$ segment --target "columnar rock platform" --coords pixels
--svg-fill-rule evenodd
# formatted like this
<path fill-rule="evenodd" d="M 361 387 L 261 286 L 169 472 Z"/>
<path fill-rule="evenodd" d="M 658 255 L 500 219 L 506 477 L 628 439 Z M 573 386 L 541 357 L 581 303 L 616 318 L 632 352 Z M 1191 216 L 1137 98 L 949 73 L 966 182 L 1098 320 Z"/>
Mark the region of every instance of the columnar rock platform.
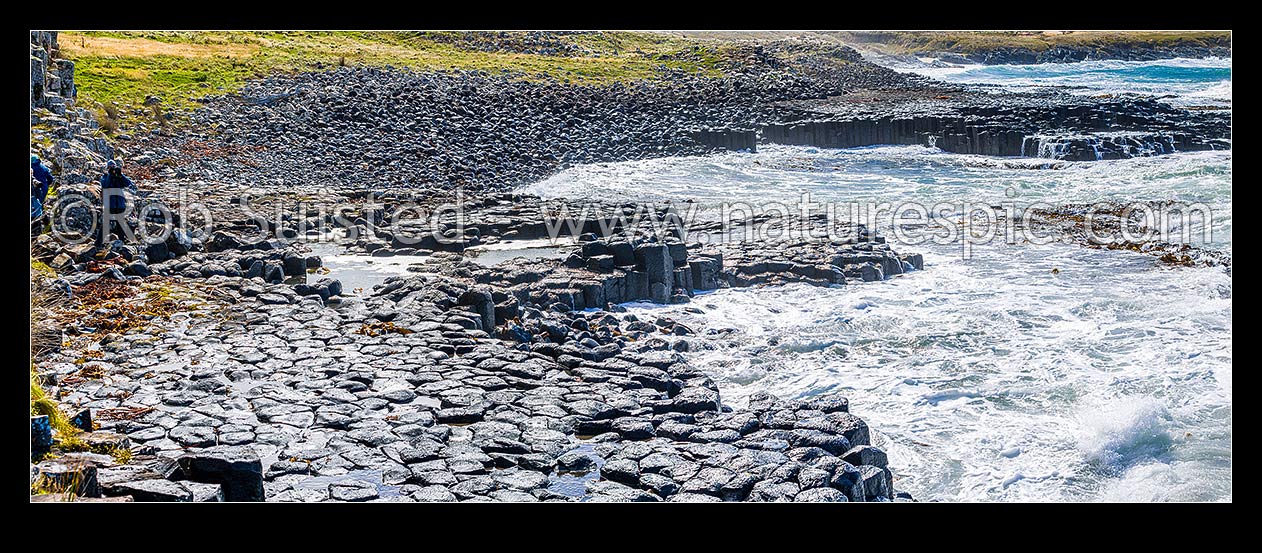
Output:
<path fill-rule="evenodd" d="M 785 102 L 785 122 L 762 127 L 761 139 L 769 143 L 841 148 L 887 144 L 929 145 L 954 153 L 999 156 L 1043 157 L 1072 161 L 1091 161 L 1166 154 L 1178 151 L 1230 149 L 1230 114 L 1213 111 L 1190 112 L 1146 97 L 1096 98 L 1077 96 L 1058 91 L 1022 94 L 995 93 L 974 89 L 958 89 L 933 92 L 872 90 L 856 92 L 828 99 Z"/>
<path fill-rule="evenodd" d="M 851 226 L 852 241 L 775 246 L 756 242 L 700 245 L 645 234 L 648 224 L 574 236 L 569 258 L 484 267 L 450 249 L 533 236 L 546 209 L 538 198 L 502 194 L 473 199 L 460 246 L 426 249 L 435 259 L 414 276 L 391 277 L 361 297 L 348 297 L 337 280 L 313 275 L 301 283 L 283 279 L 321 264 L 300 243 L 220 232 L 185 252 L 146 264 L 153 277 L 132 276 L 134 264 L 78 279 L 74 288 L 199 281 L 220 291 L 191 313 L 104 340 L 91 358 L 104 377 L 85 380 L 78 350 L 52 354 L 45 379 L 61 388 L 63 403 L 92 411 L 99 425 L 96 439 L 127 443 L 137 455 L 120 467 L 98 457 L 95 472 L 100 494 L 157 500 L 386 501 L 867 501 L 903 498 L 869 428 L 840 395 L 793 401 L 761 394 L 740 410 L 724 405 L 714 380 L 685 360 L 691 330 L 667 318 L 643 319 L 621 313 L 617 303 L 636 300 L 685 302 L 697 290 L 797 281 L 830 286 L 921 268 L 920 256 L 896 254 L 863 227 Z M 118 242 L 110 249 L 121 258 L 153 254 Z M 380 238 L 363 226 L 351 226 L 363 236 L 350 249 Z"/>
<path fill-rule="evenodd" d="M 325 186 L 380 189 L 396 188 L 445 194 L 458 187 L 471 191 L 501 190 L 531 183 L 573 165 L 728 151 L 755 151 L 759 143 L 807 145 L 832 148 L 893 144 L 921 144 L 959 153 L 1088 161 L 1230 147 L 1230 113 L 1186 110 L 1149 97 L 1087 97 L 1056 90 L 1021 93 L 948 85 L 852 60 L 814 73 L 769 68 L 718 79 L 683 77 L 603 88 L 521 81 L 475 73 L 418 74 L 402 70 L 359 68 L 260 80 L 247 86 L 239 96 L 213 98 L 194 115 L 197 128 L 216 132 L 193 132 L 156 145 L 155 156 L 181 160 L 190 143 L 217 142 L 235 163 L 209 157 L 188 160 L 190 169 L 167 169 L 174 178 L 186 173 L 231 174 L 262 186 L 295 185 L 299 175 Z"/>

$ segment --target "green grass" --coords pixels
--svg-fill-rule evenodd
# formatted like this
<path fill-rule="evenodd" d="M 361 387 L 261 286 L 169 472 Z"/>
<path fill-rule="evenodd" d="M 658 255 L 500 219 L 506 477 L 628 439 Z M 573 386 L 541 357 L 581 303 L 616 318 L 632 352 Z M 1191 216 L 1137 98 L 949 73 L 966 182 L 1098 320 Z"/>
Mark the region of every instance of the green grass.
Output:
<path fill-rule="evenodd" d="M 31 258 L 30 269 L 40 276 L 56 279 L 57 277 L 56 271 L 42 261 Z"/>
<path fill-rule="evenodd" d="M 51 426 L 61 437 L 69 437 L 78 433 L 78 429 L 71 425 L 69 419 L 60 408 L 56 401 L 45 392 L 39 382 L 39 378 L 32 363 L 30 390 L 30 406 L 31 416 L 47 415 Z"/>
<path fill-rule="evenodd" d="M 599 84 L 654 78 L 667 69 L 718 77 L 719 51 L 698 41 L 645 33 L 586 33 L 562 37 L 599 54 L 573 57 L 466 50 L 426 33 L 384 32 L 64 32 L 58 38 L 64 55 L 76 62 L 76 81 L 81 105 L 93 107 L 104 120 L 105 106 L 118 105 L 118 122 L 157 121 L 148 108 L 134 114 L 149 94 L 160 97 L 166 110 L 195 108 L 197 98 L 236 91 L 248 80 L 269 75 L 332 69 L 341 66 L 390 66 L 429 70 L 472 70 L 512 74 L 524 79 L 556 79 L 567 82 Z"/>
<path fill-rule="evenodd" d="M 893 53 L 952 52 L 962 54 L 982 53 L 999 48 L 1020 48 L 1038 52 L 1058 46 L 1099 47 L 1109 46 L 1158 47 L 1191 46 L 1226 47 L 1231 45 L 1231 34 L 1227 32 L 1151 32 L 1143 31 L 1043 33 L 1039 32 L 947 32 L 868 32 L 836 33 L 841 40 L 861 44 L 876 46 Z"/>

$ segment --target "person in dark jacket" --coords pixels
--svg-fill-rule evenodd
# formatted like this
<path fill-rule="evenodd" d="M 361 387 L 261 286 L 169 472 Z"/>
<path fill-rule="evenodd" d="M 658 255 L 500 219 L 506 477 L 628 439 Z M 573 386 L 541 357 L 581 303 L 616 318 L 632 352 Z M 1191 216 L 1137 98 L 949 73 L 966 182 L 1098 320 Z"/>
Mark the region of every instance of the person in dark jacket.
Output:
<path fill-rule="evenodd" d="M 32 185 L 32 219 L 43 214 L 43 206 L 45 202 L 53 180 L 52 173 L 42 162 L 38 155 L 31 154 L 31 167 L 33 176 L 37 183 Z"/>
<path fill-rule="evenodd" d="M 33 176 L 35 180 L 31 187 L 31 214 L 32 236 L 39 234 L 42 230 L 45 222 L 44 207 L 53 179 L 52 173 L 42 162 L 38 155 L 31 154 L 31 167 Z"/>
<path fill-rule="evenodd" d="M 126 211 L 126 202 L 125 189 L 136 189 L 135 184 L 126 176 L 122 172 L 120 163 L 112 159 L 107 162 L 107 173 L 100 178 L 102 204 L 109 220 L 110 233 L 124 239 L 126 238 L 120 215 Z M 105 237 L 103 232 L 98 239 L 98 245 L 103 245 Z"/>

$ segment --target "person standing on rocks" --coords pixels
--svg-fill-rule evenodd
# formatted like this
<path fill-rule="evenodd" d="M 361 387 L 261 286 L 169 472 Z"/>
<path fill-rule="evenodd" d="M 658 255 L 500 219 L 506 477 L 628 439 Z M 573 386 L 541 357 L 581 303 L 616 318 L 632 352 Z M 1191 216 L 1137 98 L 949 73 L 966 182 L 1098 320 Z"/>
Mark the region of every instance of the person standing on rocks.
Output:
<path fill-rule="evenodd" d="M 126 220 L 121 216 L 126 210 L 126 202 L 125 189 L 136 189 L 135 184 L 122 173 L 121 164 L 117 161 L 112 159 L 107 162 L 107 173 L 100 178 L 102 204 L 104 216 L 102 220 L 102 231 L 98 238 L 97 246 L 104 245 L 106 234 L 105 227 L 108 220 L 109 233 L 125 239 L 126 235 L 124 226 Z"/>
<path fill-rule="evenodd" d="M 31 222 L 32 236 L 37 235 L 42 231 L 45 222 L 44 207 L 53 179 L 52 173 L 42 162 L 38 155 L 31 154 L 31 168 L 35 182 L 31 185 Z"/>

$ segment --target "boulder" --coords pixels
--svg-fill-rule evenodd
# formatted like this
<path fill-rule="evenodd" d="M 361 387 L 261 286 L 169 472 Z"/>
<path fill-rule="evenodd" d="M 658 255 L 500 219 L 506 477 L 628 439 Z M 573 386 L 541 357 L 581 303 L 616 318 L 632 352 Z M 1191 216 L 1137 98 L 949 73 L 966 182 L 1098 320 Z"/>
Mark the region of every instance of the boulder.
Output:
<path fill-rule="evenodd" d="M 667 246 L 660 244 L 643 244 L 635 250 L 636 267 L 647 274 L 649 284 L 661 284 L 665 286 L 668 294 L 674 282 L 673 274 L 674 270 L 674 265 Z"/>
<path fill-rule="evenodd" d="M 631 266 L 636 264 L 636 255 L 633 247 L 629 242 L 621 241 L 608 243 L 608 252 L 613 258 L 614 265 L 621 267 Z"/>
<path fill-rule="evenodd" d="M 273 283 L 279 283 L 284 281 L 285 274 L 283 269 L 280 265 L 269 262 L 265 262 L 263 268 L 263 278 L 266 282 Z"/>
<path fill-rule="evenodd" d="M 286 252 L 282 259 L 283 263 L 283 271 L 285 276 L 297 276 L 305 274 L 307 265 L 304 257 L 293 252 Z"/>
<path fill-rule="evenodd" d="M 150 243 L 146 245 L 145 249 L 146 257 L 150 263 L 158 263 L 166 260 L 170 258 L 170 250 L 168 249 L 167 242 L 160 242 Z"/>
<path fill-rule="evenodd" d="M 888 464 L 888 457 L 884 451 L 874 446 L 866 445 L 860 445 L 852 448 L 840 455 L 845 461 L 857 466 L 862 465 L 869 465 L 886 468 Z"/>
<path fill-rule="evenodd" d="M 97 479 L 97 467 L 95 462 L 79 459 L 69 459 L 63 458 L 44 461 L 38 464 L 39 480 L 47 487 L 60 491 L 72 491 L 76 496 L 85 497 L 102 497 L 101 488 Z"/>
<path fill-rule="evenodd" d="M 794 497 L 794 502 L 849 502 L 847 496 L 838 490 L 831 488 L 812 488 L 801 492 Z"/>
<path fill-rule="evenodd" d="M 182 455 L 177 461 L 185 477 L 195 482 L 222 484 L 224 500 L 245 502 L 264 501 L 263 477 L 261 460 L 254 450 L 245 446 L 215 446 Z"/>
<path fill-rule="evenodd" d="M 671 400 L 671 406 L 674 411 L 692 414 L 707 411 L 719 411 L 719 394 L 711 389 L 699 386 L 685 388 Z"/>
<path fill-rule="evenodd" d="M 379 497 L 378 487 L 374 484 L 370 482 L 359 480 L 350 479 L 331 483 L 329 486 L 329 494 L 332 499 L 339 501 L 356 502 L 373 500 Z"/>
<path fill-rule="evenodd" d="M 127 265 L 124 271 L 125 274 L 143 277 L 147 277 L 153 273 L 145 262 L 138 260 Z"/>
<path fill-rule="evenodd" d="M 169 257 L 178 257 L 187 255 L 193 247 L 192 239 L 186 231 L 177 228 L 172 231 L 165 241 L 166 248 L 169 253 Z"/>
<path fill-rule="evenodd" d="M 869 465 L 858 466 L 859 472 L 863 481 L 865 493 L 865 499 L 869 501 L 880 499 L 890 499 L 892 495 L 892 477 L 888 470 L 883 468 Z"/>
<path fill-rule="evenodd" d="M 38 416 L 31 416 L 31 450 L 33 456 L 40 456 L 48 452 L 53 444 L 52 428 L 48 415 L 40 415 Z"/>
<path fill-rule="evenodd" d="M 180 483 L 167 480 L 153 478 L 120 483 L 112 486 L 111 493 L 115 495 L 128 496 L 132 497 L 134 501 L 151 502 L 190 502 L 194 500 L 193 492 Z"/>

